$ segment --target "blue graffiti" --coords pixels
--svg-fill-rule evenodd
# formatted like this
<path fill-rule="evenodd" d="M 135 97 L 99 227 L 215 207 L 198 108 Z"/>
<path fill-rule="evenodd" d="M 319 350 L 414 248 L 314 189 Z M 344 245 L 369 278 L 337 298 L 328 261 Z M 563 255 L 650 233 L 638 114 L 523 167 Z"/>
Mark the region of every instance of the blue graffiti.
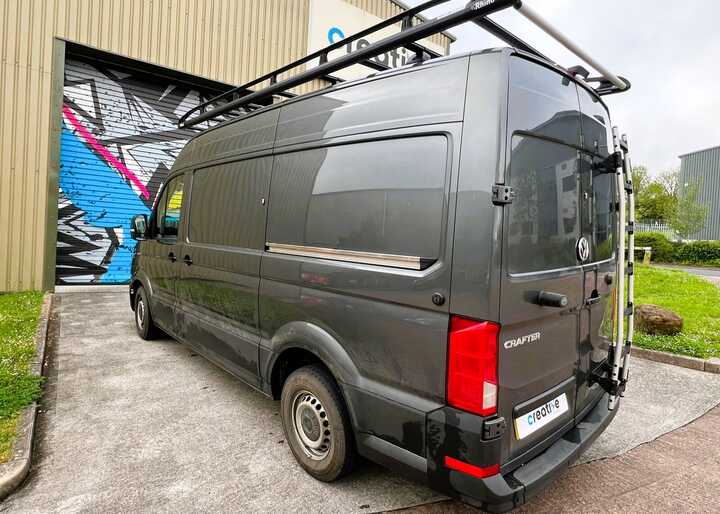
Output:
<path fill-rule="evenodd" d="M 78 208 L 85 212 L 84 221 L 91 226 L 106 229 L 113 229 L 122 235 L 122 240 L 112 255 L 109 263 L 101 263 L 108 270 L 101 276 L 100 283 L 126 283 L 130 277 L 132 259 L 136 243 L 130 236 L 130 218 L 136 214 L 150 214 L 149 210 L 122 176 L 100 158 L 63 123 L 61 146 L 59 185 L 67 199 Z"/>
<path fill-rule="evenodd" d="M 338 27 L 333 27 L 328 30 L 327 37 L 330 44 L 334 43 L 345 38 L 344 32 Z M 337 41 L 335 38 L 337 35 Z"/>

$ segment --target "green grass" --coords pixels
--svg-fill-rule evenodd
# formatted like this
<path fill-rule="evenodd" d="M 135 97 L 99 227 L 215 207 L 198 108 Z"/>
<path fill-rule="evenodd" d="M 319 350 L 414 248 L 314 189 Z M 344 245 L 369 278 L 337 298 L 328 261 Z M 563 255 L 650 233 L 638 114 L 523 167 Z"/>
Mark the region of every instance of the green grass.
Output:
<path fill-rule="evenodd" d="M 35 354 L 35 336 L 43 295 L 39 292 L 25 292 L 21 293 L 0 294 L 0 463 L 9 458 L 17 422 L 17 418 L 21 410 L 40 396 L 41 377 L 30 374 L 30 366 Z"/>
<path fill-rule="evenodd" d="M 635 279 L 635 304 L 653 304 L 670 309 L 680 315 L 684 321 L 683 332 L 674 336 L 651 336 L 638 331 L 635 332 L 634 343 L 640 347 L 703 358 L 720 357 L 720 288 L 701 278 L 679 270 L 662 269 L 657 267 L 637 265 Z"/>

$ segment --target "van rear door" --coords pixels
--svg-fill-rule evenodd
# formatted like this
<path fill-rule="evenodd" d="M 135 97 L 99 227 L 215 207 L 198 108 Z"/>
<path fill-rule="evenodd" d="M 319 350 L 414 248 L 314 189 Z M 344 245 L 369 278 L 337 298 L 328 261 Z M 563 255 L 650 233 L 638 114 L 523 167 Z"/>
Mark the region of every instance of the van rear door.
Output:
<path fill-rule="evenodd" d="M 617 221 L 615 204 L 618 200 L 616 191 L 614 169 L 608 169 L 605 161 L 612 151 L 611 125 L 608 112 L 600 100 L 582 87 L 578 87 L 580 106 L 583 150 L 580 161 L 581 215 L 581 234 L 589 242 L 589 259 L 583 263 L 584 279 L 584 307 L 580 312 L 580 352 L 578 390 L 576 397 L 576 410 L 579 415 L 594 402 L 604 391 L 597 383 L 592 387 L 581 377 L 600 372 L 600 368 L 606 359 L 612 338 L 613 300 L 615 288 L 615 233 Z"/>
<path fill-rule="evenodd" d="M 511 62 L 508 113 L 508 163 L 504 182 L 516 192 L 514 200 L 503 208 L 503 243 L 498 366 L 498 411 L 508 422 L 510 429 L 504 433 L 503 463 L 511 467 L 514 460 L 523 461 L 540 451 L 553 434 L 563 430 L 574 422 L 578 384 L 586 379 L 580 367 L 580 314 L 585 306 L 585 275 L 582 259 L 589 259 L 589 243 L 581 225 L 581 211 L 585 193 L 582 186 L 583 158 L 579 104 L 576 84 L 550 68 L 521 58 L 512 58 Z"/>

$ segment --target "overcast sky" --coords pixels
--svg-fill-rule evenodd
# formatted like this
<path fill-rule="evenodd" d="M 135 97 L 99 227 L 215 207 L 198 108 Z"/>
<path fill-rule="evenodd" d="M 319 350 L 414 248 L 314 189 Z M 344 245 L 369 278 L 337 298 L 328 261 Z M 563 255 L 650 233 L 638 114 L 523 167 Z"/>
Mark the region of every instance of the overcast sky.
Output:
<path fill-rule="evenodd" d="M 604 0 L 526 0 L 529 4 L 601 63 L 615 73 L 626 77 L 633 83 L 630 92 L 605 97 L 614 123 L 630 136 L 633 165 L 645 164 L 653 175 L 680 165 L 679 155 L 701 149 L 720 145 L 720 0 Z M 526 20 L 514 8 L 490 17 L 565 67 L 580 63 L 577 58 Z M 505 45 L 475 26 L 467 24 L 450 30 L 459 39 L 451 48 L 451 54 L 476 49 Z M 464 6 L 467 2 L 463 0 L 453 0 L 428 11 L 433 17 Z M 418 5 L 421 0 L 405 0 L 407 4 Z"/>

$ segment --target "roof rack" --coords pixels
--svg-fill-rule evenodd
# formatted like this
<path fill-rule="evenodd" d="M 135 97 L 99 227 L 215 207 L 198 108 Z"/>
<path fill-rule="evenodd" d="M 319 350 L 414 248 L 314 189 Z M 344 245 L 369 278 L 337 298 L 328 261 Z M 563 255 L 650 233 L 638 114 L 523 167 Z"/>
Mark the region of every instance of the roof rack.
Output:
<path fill-rule="evenodd" d="M 519 38 L 488 18 L 490 14 L 512 7 L 586 63 L 602 74 L 598 77 L 590 77 L 582 67 L 574 67 L 567 71 L 573 75 L 579 73 L 586 82 L 599 83 L 594 89 L 600 96 L 626 91 L 631 87 L 629 81 L 612 73 L 570 40 L 521 0 L 472 0 L 463 8 L 436 18 L 412 24 L 419 13 L 450 0 L 430 0 L 330 45 L 215 97 L 186 112 L 177 123 L 180 128 L 188 128 L 232 111 L 242 110 L 246 113 L 272 103 L 277 98 L 288 98 L 296 96 L 289 90 L 317 79 L 323 79 L 335 84 L 344 80 L 331 74 L 354 65 L 362 65 L 376 71 L 386 71 L 389 66 L 372 59 L 380 54 L 399 48 L 405 48 L 416 54 L 412 62 L 418 62 L 440 55 L 417 42 L 422 39 L 466 22 L 472 22 L 511 46 L 556 65 L 556 63 Z M 401 23 L 401 31 L 342 56 L 328 61 L 330 52 L 396 23 Z M 316 59 L 320 60 L 318 66 L 298 73 L 282 80 L 278 80 L 281 75 Z M 265 82 L 269 84 L 257 90 L 250 89 Z"/>

